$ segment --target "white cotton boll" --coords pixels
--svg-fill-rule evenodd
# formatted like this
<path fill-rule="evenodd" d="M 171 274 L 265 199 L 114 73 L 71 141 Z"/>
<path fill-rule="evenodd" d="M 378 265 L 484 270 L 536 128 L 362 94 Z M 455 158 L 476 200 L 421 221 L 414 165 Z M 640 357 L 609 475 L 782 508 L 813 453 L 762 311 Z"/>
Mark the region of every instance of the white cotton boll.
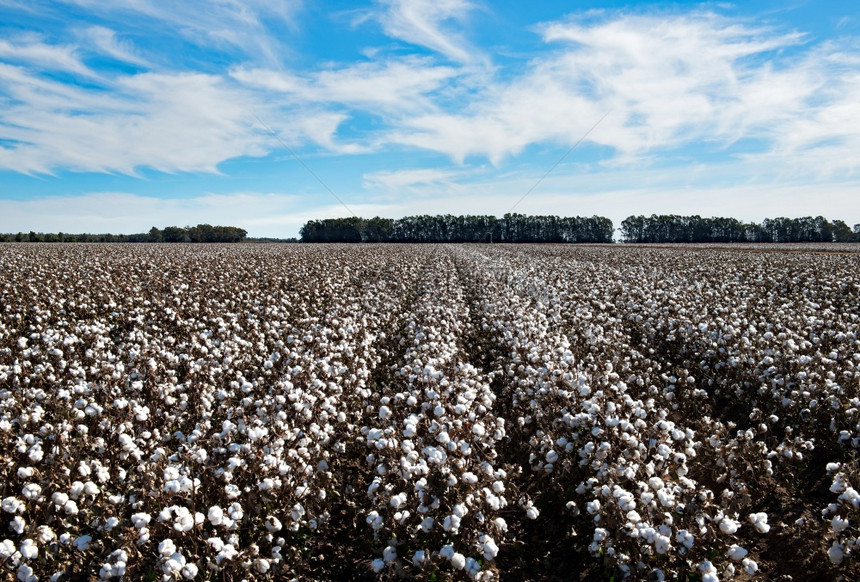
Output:
<path fill-rule="evenodd" d="M 424 563 L 426 559 L 426 554 L 424 550 L 419 550 L 414 553 L 412 560 L 413 565 L 419 568 L 421 568 Z"/>
<path fill-rule="evenodd" d="M 395 546 L 389 545 L 384 549 L 383 554 L 383 559 L 385 563 L 389 563 L 393 561 L 397 558 L 397 552 Z"/>
<path fill-rule="evenodd" d="M 38 578 L 34 574 L 34 570 L 30 566 L 25 564 L 18 565 L 16 572 L 16 577 L 19 582 L 38 582 Z"/>
<path fill-rule="evenodd" d="M 749 552 L 744 548 L 733 543 L 730 547 L 727 553 L 732 560 L 739 561 L 746 557 Z"/>
<path fill-rule="evenodd" d="M 87 535 L 83 535 L 75 539 L 72 543 L 73 547 L 80 551 L 85 551 L 89 548 L 92 541 L 92 536 Z"/>
<path fill-rule="evenodd" d="M 21 535 L 26 527 L 26 521 L 20 516 L 16 515 L 9 523 L 9 528 L 15 532 L 16 534 Z"/>
<path fill-rule="evenodd" d="M 116 527 L 119 523 L 119 519 L 115 517 L 109 517 L 105 522 L 104 527 L 105 531 L 110 531 Z"/>
<path fill-rule="evenodd" d="M 263 574 L 269 571 L 270 567 L 270 561 L 263 558 L 259 558 L 254 561 L 254 568 L 258 573 Z"/>
<path fill-rule="evenodd" d="M 461 476 L 461 480 L 465 483 L 470 484 L 474 484 L 478 482 L 478 477 L 474 473 L 470 472 L 466 472 Z"/>
<path fill-rule="evenodd" d="M 472 428 L 472 433 L 477 436 L 480 437 L 484 436 L 486 432 L 486 430 L 483 424 L 481 423 L 475 423 Z"/>
<path fill-rule="evenodd" d="M 378 411 L 378 415 L 380 419 L 385 420 L 389 419 L 391 416 L 391 409 L 387 406 L 381 406 Z"/>
<path fill-rule="evenodd" d="M 268 531 L 273 533 L 281 530 L 283 526 L 279 519 L 276 517 L 271 515 L 266 518 L 264 525 Z"/>
<path fill-rule="evenodd" d="M 445 411 L 444 407 L 440 405 L 436 405 L 434 408 L 433 412 L 435 416 L 442 416 L 445 412 Z"/>
<path fill-rule="evenodd" d="M 80 481 L 74 481 L 70 487 L 68 496 L 66 499 L 70 498 L 75 500 L 79 498 L 83 490 L 83 483 Z"/>
<path fill-rule="evenodd" d="M 454 553 L 451 557 L 451 564 L 455 569 L 460 570 L 464 568 L 466 563 L 465 556 L 459 553 Z"/>
<path fill-rule="evenodd" d="M 131 516 L 131 520 L 133 524 L 136 528 L 141 529 L 145 527 L 149 524 L 151 520 L 151 516 L 147 513 L 139 512 L 141 513 L 136 513 Z"/>
<path fill-rule="evenodd" d="M 831 521 L 831 527 L 834 532 L 839 533 L 843 531 L 848 528 L 850 524 L 848 519 L 844 519 L 840 516 L 835 516 Z"/>
<path fill-rule="evenodd" d="M 729 518 L 724 518 L 720 521 L 719 528 L 723 533 L 730 535 L 736 533 L 739 528 L 741 524 L 737 521 L 733 520 Z"/>
<path fill-rule="evenodd" d="M 750 559 L 744 558 L 741 563 L 746 572 L 750 575 L 754 575 L 758 570 L 758 566 L 756 562 Z"/>
<path fill-rule="evenodd" d="M 493 538 L 485 534 L 479 537 L 479 541 L 482 545 L 481 547 L 482 553 L 485 559 L 489 560 L 493 560 L 498 553 L 499 549 Z"/>
<path fill-rule="evenodd" d="M 161 555 L 165 557 L 171 556 L 176 552 L 176 548 L 175 544 L 172 539 L 168 538 L 159 543 L 158 550 Z"/>
<path fill-rule="evenodd" d="M 91 481 L 87 481 L 83 486 L 83 493 L 88 496 L 96 496 L 99 492 L 99 487 L 95 483 Z"/>
<path fill-rule="evenodd" d="M 641 521 L 641 517 L 639 513 L 634 510 L 630 510 L 626 515 L 626 520 L 632 524 L 635 524 Z"/>
<path fill-rule="evenodd" d="M 456 516 L 460 518 L 464 517 L 468 513 L 468 509 L 465 504 L 457 504 L 452 508 L 452 513 Z"/>
<path fill-rule="evenodd" d="M 558 458 L 559 458 L 558 453 L 553 450 L 551 450 L 546 453 L 545 458 L 546 462 L 549 463 L 553 464 L 557 462 Z"/>
<path fill-rule="evenodd" d="M 750 514 L 749 519 L 750 521 L 760 533 L 769 533 L 770 527 L 767 521 L 768 517 L 766 513 L 762 512 Z"/>
<path fill-rule="evenodd" d="M 688 549 L 692 549 L 695 539 L 694 535 L 685 529 L 681 529 L 676 536 L 676 541 Z"/>
<path fill-rule="evenodd" d="M 650 487 L 656 491 L 662 490 L 664 487 L 664 483 L 662 479 L 658 477 L 654 476 L 654 477 L 649 478 L 648 483 Z"/>
<path fill-rule="evenodd" d="M 497 528 L 502 532 L 506 532 L 508 531 L 508 527 L 506 522 L 503 518 L 499 517 L 496 517 L 493 522 Z"/>
<path fill-rule="evenodd" d="M 39 498 L 42 490 L 41 486 L 35 483 L 29 483 L 22 488 L 22 494 L 26 499 L 31 500 L 35 500 Z"/>
<path fill-rule="evenodd" d="M 455 515 L 447 515 L 443 521 L 443 530 L 457 533 L 461 521 L 459 517 Z"/>
<path fill-rule="evenodd" d="M 49 526 L 43 525 L 37 528 L 37 540 L 43 544 L 48 544 L 56 539 L 56 534 Z"/>
<path fill-rule="evenodd" d="M 842 544 L 837 543 L 839 542 L 834 542 L 828 551 L 828 556 L 831 562 L 835 565 L 841 564 L 843 560 L 845 555 Z"/>
<path fill-rule="evenodd" d="M 425 532 L 429 532 L 432 528 L 435 522 L 434 518 L 430 517 L 425 517 L 422 521 L 419 527 Z"/>
<path fill-rule="evenodd" d="M 377 558 L 372 561 L 371 566 L 374 572 L 377 573 L 381 572 L 382 570 L 385 566 L 385 562 L 381 559 Z"/>
<path fill-rule="evenodd" d="M 670 539 L 666 536 L 659 534 L 655 537 L 654 547 L 655 545 L 655 551 L 659 554 L 664 554 L 669 550 L 670 546 Z"/>
<path fill-rule="evenodd" d="M 838 471 L 841 467 L 841 463 L 835 462 L 831 462 L 826 465 L 826 470 L 828 473 Z"/>
<path fill-rule="evenodd" d="M 389 504 L 394 508 L 397 509 L 406 504 L 407 496 L 405 492 L 402 492 L 398 494 L 391 497 Z"/>
<path fill-rule="evenodd" d="M 28 560 L 33 559 L 37 557 L 39 551 L 38 546 L 34 540 L 30 539 L 25 539 L 21 544 L 19 550 L 24 559 Z"/>
<path fill-rule="evenodd" d="M 586 507 L 587 511 L 591 514 L 595 514 L 599 513 L 601 508 L 601 504 L 598 499 L 594 499 L 594 500 L 587 502 Z"/>
<path fill-rule="evenodd" d="M 454 553 L 453 544 L 447 544 L 440 549 L 439 553 L 442 557 L 450 560 Z"/>
<path fill-rule="evenodd" d="M 437 440 L 440 444 L 444 445 L 451 441 L 450 436 L 447 431 L 441 431 L 437 436 Z"/>
<path fill-rule="evenodd" d="M 64 503 L 63 508 L 64 512 L 68 515 L 72 516 L 78 514 L 79 510 L 75 501 L 73 500 L 69 500 Z"/>
<path fill-rule="evenodd" d="M 193 579 L 197 576 L 198 572 L 198 567 L 193 563 L 189 563 L 182 567 L 180 574 L 185 578 L 190 580 Z"/>
<path fill-rule="evenodd" d="M 526 515 L 529 519 L 536 520 L 539 516 L 539 511 L 536 507 L 532 506 L 526 509 Z"/>
<path fill-rule="evenodd" d="M 23 480 L 32 477 L 35 473 L 35 469 L 32 467 L 19 467 L 17 470 L 17 474 L 18 478 Z"/>
<path fill-rule="evenodd" d="M 179 532 L 186 532 L 191 530 L 194 526 L 194 517 L 187 508 L 180 508 L 185 511 L 178 512 L 173 525 L 174 529 Z"/>

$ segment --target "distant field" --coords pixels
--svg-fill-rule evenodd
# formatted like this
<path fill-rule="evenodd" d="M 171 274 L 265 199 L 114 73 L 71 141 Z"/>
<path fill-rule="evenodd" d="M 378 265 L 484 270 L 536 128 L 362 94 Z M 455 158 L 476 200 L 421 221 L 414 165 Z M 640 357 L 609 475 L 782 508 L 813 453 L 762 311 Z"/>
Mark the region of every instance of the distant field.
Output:
<path fill-rule="evenodd" d="M 42 245 L 0 244 L 0 562 L 5 578 L 75 580 L 94 578 L 236 580 L 420 578 L 425 579 L 750 579 L 856 579 L 860 573 L 854 552 L 860 530 L 860 423 L 860 257 L 858 245 L 594 245 Z"/>

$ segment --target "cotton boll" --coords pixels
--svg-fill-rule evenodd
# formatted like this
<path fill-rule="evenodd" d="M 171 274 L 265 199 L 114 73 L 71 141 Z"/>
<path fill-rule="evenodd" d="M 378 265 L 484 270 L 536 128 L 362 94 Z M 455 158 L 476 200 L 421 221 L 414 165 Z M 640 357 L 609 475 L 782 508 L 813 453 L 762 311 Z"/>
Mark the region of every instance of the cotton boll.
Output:
<path fill-rule="evenodd" d="M 845 555 L 844 550 L 842 545 L 837 542 L 834 542 L 828 551 L 828 556 L 831 562 L 835 565 L 841 564 L 843 560 Z"/>
<path fill-rule="evenodd" d="M 382 570 L 385 566 L 385 562 L 381 559 L 377 558 L 372 561 L 371 566 L 371 567 L 375 573 L 378 573 L 382 571 Z"/>
<path fill-rule="evenodd" d="M 654 546 L 655 550 L 658 554 L 665 554 L 669 549 L 671 545 L 670 540 L 667 536 L 662 535 L 658 534 L 655 538 Z"/>
<path fill-rule="evenodd" d="M 756 562 L 750 559 L 745 558 L 741 562 L 746 572 L 750 575 L 754 575 L 758 570 L 758 566 Z"/>
<path fill-rule="evenodd" d="M 412 560 L 413 565 L 419 568 L 422 567 L 426 559 L 426 554 L 424 550 L 419 550 L 414 553 Z"/>
<path fill-rule="evenodd" d="M 850 524 L 848 519 L 844 519 L 840 516 L 835 516 L 831 521 L 831 528 L 835 533 L 839 533 L 843 531 L 848 528 Z"/>
<path fill-rule="evenodd" d="M 485 535 L 480 536 L 478 540 L 481 545 L 482 553 L 485 559 L 489 560 L 493 560 L 498 553 L 499 549 L 493 538 L 485 534 Z"/>
<path fill-rule="evenodd" d="M 455 569 L 460 570 L 464 568 L 466 563 L 465 556 L 459 553 L 455 553 L 450 557 L 451 564 Z"/>
<path fill-rule="evenodd" d="M 9 528 L 17 534 L 20 535 L 22 534 L 26 526 L 26 521 L 20 516 L 16 515 L 9 523 Z"/>
<path fill-rule="evenodd" d="M 172 539 L 168 538 L 159 543 L 158 549 L 159 553 L 163 556 L 168 557 L 176 553 L 176 547 Z"/>
<path fill-rule="evenodd" d="M 770 527 L 767 521 L 768 516 L 765 512 L 756 513 L 750 514 L 749 519 L 750 521 L 760 533 L 769 533 Z"/>
<path fill-rule="evenodd" d="M 719 524 L 719 529 L 724 533 L 730 535 L 736 533 L 739 528 L 741 524 L 734 520 L 727 518 L 723 518 Z"/>
<path fill-rule="evenodd" d="M 36 558 L 38 556 L 39 550 L 38 546 L 34 540 L 30 539 L 25 539 L 21 544 L 19 549 L 20 553 L 24 559 L 29 560 Z"/>
<path fill-rule="evenodd" d="M 746 557 L 749 552 L 744 548 L 733 543 L 730 547 L 727 553 L 732 560 L 739 561 Z"/>
<path fill-rule="evenodd" d="M 265 520 L 264 524 L 267 530 L 272 533 L 280 531 L 283 527 L 281 522 L 277 517 L 270 515 Z"/>
<path fill-rule="evenodd" d="M 197 576 L 198 572 L 198 568 L 196 564 L 192 563 L 187 563 L 182 567 L 181 572 L 182 577 L 189 580 L 193 579 Z"/>

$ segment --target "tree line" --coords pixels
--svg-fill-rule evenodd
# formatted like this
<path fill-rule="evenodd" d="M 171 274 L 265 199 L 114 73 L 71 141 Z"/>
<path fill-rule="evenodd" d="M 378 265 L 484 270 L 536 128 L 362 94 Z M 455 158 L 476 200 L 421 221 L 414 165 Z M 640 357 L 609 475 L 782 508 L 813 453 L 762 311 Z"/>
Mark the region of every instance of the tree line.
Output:
<path fill-rule="evenodd" d="M 748 243 L 767 242 L 792 243 L 801 242 L 860 242 L 860 224 L 854 225 L 853 230 L 844 221 L 838 220 L 829 221 L 821 216 L 813 217 L 764 219 L 761 223 L 745 222 L 732 218 L 668 215 L 652 215 L 648 217 L 640 215 L 627 217 L 620 225 L 621 237 L 625 242 L 646 243 L 703 243 L 744 242 Z"/>
<path fill-rule="evenodd" d="M 611 243 L 613 234 L 613 222 L 607 218 L 595 216 L 586 217 L 531 216 L 520 214 L 507 214 L 500 218 L 491 215 L 461 216 L 447 214 L 411 216 L 395 219 L 375 217 L 368 219 L 356 217 L 315 220 L 308 221 L 300 230 L 301 242 L 383 242 L 428 243 L 496 242 Z"/>
<path fill-rule="evenodd" d="M 26 234 L 22 232 L 15 234 L 0 234 L 0 242 L 43 242 L 47 243 L 66 242 L 91 243 L 145 243 L 150 242 L 185 243 L 231 243 L 240 242 L 246 238 L 247 231 L 238 227 L 226 226 L 214 226 L 207 224 L 183 227 L 171 226 L 160 229 L 152 227 L 148 233 L 126 234 L 94 234 L 39 233 L 32 231 Z"/>

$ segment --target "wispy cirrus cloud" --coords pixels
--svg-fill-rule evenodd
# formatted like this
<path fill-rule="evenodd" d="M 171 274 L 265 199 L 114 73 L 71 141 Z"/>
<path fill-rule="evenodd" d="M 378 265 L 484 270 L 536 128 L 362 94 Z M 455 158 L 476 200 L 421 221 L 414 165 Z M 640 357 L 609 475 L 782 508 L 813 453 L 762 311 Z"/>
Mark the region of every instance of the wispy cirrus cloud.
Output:
<path fill-rule="evenodd" d="M 93 71 L 86 66 L 80 59 L 74 46 L 49 44 L 42 41 L 38 35 L 25 35 L 15 40 L 6 40 L 0 39 L 0 61 L 11 63 L 23 63 L 37 66 L 43 69 L 55 71 L 62 71 L 89 76 L 94 76 Z"/>
<path fill-rule="evenodd" d="M 407 57 L 380 61 L 360 62 L 352 65 L 321 70 L 303 74 L 297 74 L 266 69 L 239 68 L 231 72 L 231 76 L 246 86 L 279 93 L 297 102 L 319 103 L 356 108 L 382 116 L 433 108 L 433 93 L 451 83 L 461 72 L 450 66 L 438 65 L 429 58 Z"/>
<path fill-rule="evenodd" d="M 473 3 L 463 0 L 380 0 L 379 3 L 384 9 L 375 16 L 389 36 L 417 45 L 425 47 L 457 62 L 468 63 L 485 60 L 483 53 L 464 39 L 462 33 L 450 29 L 450 23 L 463 23 L 476 7 Z"/>
<path fill-rule="evenodd" d="M 201 47 L 238 50 L 245 60 L 272 66 L 280 66 L 289 46 L 283 42 L 283 27 L 289 30 L 295 27 L 296 15 L 302 4 L 300 0 L 235 0 L 193 1 L 166 3 L 155 0 L 62 0 L 98 14 L 122 18 L 132 15 L 135 19 L 146 18 L 171 34 L 183 37 Z"/>
<path fill-rule="evenodd" d="M 80 35 L 86 41 L 90 43 L 93 49 L 107 56 L 122 62 L 147 67 L 152 66 L 147 60 L 138 54 L 138 52 L 132 43 L 119 37 L 115 31 L 103 26 L 91 26 L 80 31 Z"/>

